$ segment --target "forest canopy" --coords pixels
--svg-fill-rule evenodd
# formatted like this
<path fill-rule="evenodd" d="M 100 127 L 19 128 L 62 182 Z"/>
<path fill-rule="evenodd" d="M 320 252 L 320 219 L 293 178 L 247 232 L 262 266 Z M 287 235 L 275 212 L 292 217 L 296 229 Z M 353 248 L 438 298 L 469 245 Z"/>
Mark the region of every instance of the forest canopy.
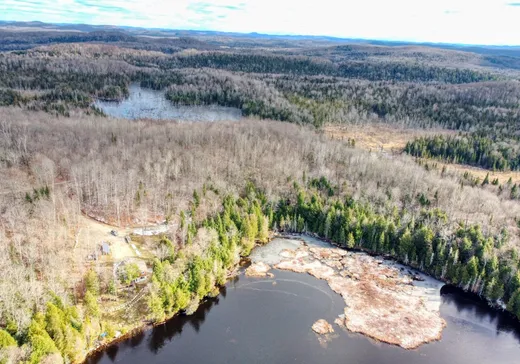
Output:
<path fill-rule="evenodd" d="M 0 292 L 0 362 L 77 362 L 98 343 L 112 338 L 129 323 L 158 322 L 179 312 L 192 312 L 202 298 L 216 294 L 216 287 L 225 283 L 229 271 L 258 244 L 266 243 L 272 231 L 311 233 L 345 247 L 386 255 L 482 297 L 520 317 L 519 185 L 486 180 L 480 183 L 429 167 L 436 162 L 414 163 L 414 157 L 429 158 L 499 170 L 519 170 L 520 80 L 517 58 L 488 52 L 483 54 L 418 46 L 383 46 L 367 44 L 341 44 L 311 40 L 229 38 L 218 36 L 147 37 L 125 31 L 63 32 L 0 32 L 0 56 L 0 241 Z M 128 98 L 131 84 L 160 91 L 172 104 L 229 106 L 240 109 L 245 118 L 237 122 L 201 123 L 175 123 L 168 120 L 124 120 L 108 117 L 93 104 L 98 100 L 117 102 Z M 319 129 L 325 125 L 361 125 L 371 123 L 418 129 L 454 129 L 450 134 L 417 138 L 406 145 L 404 154 L 375 153 L 355 148 L 355 141 L 331 140 Z M 140 259 L 117 266 L 107 257 L 98 257 L 100 249 L 105 255 L 108 228 L 159 223 L 167 227 L 157 236 L 148 238 L 134 234 L 118 238 L 133 253 L 140 251 Z M 98 223 L 104 227 L 103 240 L 93 241 L 86 232 Z M 123 306 L 126 315 L 113 315 Z"/>
<path fill-rule="evenodd" d="M 503 171 L 520 169 L 520 154 L 518 141 L 509 139 L 498 140 L 494 139 L 474 133 L 460 136 L 440 136 L 419 138 L 408 143 L 405 147 L 405 152 L 413 156 L 424 158 L 434 158 L 454 163 L 466 164 L 492 170 L 496 170 Z"/>

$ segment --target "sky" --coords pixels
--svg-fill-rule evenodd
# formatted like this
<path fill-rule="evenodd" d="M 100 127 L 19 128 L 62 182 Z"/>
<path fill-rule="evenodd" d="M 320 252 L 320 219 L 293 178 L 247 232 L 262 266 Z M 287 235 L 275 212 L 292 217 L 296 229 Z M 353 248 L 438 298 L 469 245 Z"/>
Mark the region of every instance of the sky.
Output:
<path fill-rule="evenodd" d="M 105 25 L 122 25 L 151 28 L 163 28 L 275 34 L 326 35 L 335 37 L 467 44 L 520 45 L 520 0 L 319 0 L 207 0 L 203 1 L 189 0 L 0 0 L 0 20 L 27 21 L 40 21 L 52 23 L 79 23 Z"/>

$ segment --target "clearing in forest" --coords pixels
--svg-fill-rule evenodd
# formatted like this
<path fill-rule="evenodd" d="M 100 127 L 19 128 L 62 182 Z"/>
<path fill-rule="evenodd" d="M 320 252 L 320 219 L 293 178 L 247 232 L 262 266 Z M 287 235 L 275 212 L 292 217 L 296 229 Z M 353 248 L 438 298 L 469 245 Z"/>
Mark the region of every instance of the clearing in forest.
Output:
<path fill-rule="evenodd" d="M 396 153 L 402 153 L 404 148 L 408 142 L 420 137 L 425 137 L 437 135 L 456 135 L 458 132 L 443 129 L 418 129 L 404 128 L 393 125 L 375 124 L 353 125 L 329 125 L 322 127 L 325 134 L 333 139 L 349 142 L 355 140 L 355 147 L 366 150 L 375 152 Z M 483 181 L 488 173 L 491 180 L 497 178 L 500 184 L 504 184 L 511 178 L 513 183 L 520 183 L 520 172 L 516 171 L 492 171 L 481 168 L 460 164 L 449 163 L 431 159 L 422 159 L 436 164 L 439 171 L 445 166 L 448 172 L 453 172 L 462 175 L 466 172 Z"/>
<path fill-rule="evenodd" d="M 103 242 L 107 243 L 110 248 L 110 254 L 103 258 L 107 260 L 119 261 L 131 258 L 137 257 L 135 250 L 126 242 L 124 238 L 131 230 L 121 229 L 99 222 L 87 217 L 83 216 L 80 219 L 80 227 L 78 230 L 76 248 L 85 253 L 86 256 L 97 252 L 98 258 L 102 256 L 100 247 Z M 110 235 L 112 230 L 117 231 L 118 232 L 117 236 Z"/>
<path fill-rule="evenodd" d="M 444 135 L 453 134 L 456 132 L 439 129 L 407 129 L 396 125 L 374 124 L 369 124 L 357 125 L 351 124 L 347 125 L 343 124 L 337 124 L 335 125 L 328 125 L 323 127 L 325 134 L 334 139 L 347 141 L 350 140 L 355 140 L 355 146 L 362 149 L 376 151 L 382 150 L 388 152 L 395 152 L 400 153 L 404 148 L 408 142 L 420 137 L 430 136 L 444 134 Z"/>

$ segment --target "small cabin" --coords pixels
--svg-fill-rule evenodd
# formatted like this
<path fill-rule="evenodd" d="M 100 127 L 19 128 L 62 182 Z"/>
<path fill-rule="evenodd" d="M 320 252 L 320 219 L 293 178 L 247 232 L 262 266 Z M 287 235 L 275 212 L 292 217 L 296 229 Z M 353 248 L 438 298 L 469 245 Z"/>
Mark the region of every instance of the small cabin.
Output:
<path fill-rule="evenodd" d="M 134 285 L 140 284 L 144 282 L 146 282 L 147 278 L 146 276 L 143 276 L 139 277 L 133 280 L 132 283 Z"/>
<path fill-rule="evenodd" d="M 105 242 L 104 241 L 101 245 L 101 251 L 103 255 L 110 255 L 111 251 L 109 244 Z"/>

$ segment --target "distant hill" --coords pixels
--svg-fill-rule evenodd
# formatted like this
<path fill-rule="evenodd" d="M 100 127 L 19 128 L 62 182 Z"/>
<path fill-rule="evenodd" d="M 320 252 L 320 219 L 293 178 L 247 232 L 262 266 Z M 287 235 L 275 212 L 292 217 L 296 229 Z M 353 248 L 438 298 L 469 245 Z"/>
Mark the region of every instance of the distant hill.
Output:
<path fill-rule="evenodd" d="M 216 47 L 206 42 L 187 36 L 166 36 L 159 34 L 154 37 L 154 34 L 146 31 L 129 31 L 120 27 L 80 25 L 59 25 L 36 22 L 0 22 L 0 51 L 24 50 L 47 44 L 70 43 L 113 43 L 130 48 L 151 50 L 172 53 L 184 49 L 195 48 L 203 50 L 210 50 Z"/>
<path fill-rule="evenodd" d="M 496 55 L 512 57 L 520 57 L 520 45 L 512 46 L 472 45 L 443 43 L 411 42 L 378 40 L 351 38 L 341 38 L 329 36 L 293 35 L 279 35 L 256 33 L 246 33 L 226 32 L 206 30 L 189 30 L 154 28 L 145 28 L 126 26 L 102 25 L 78 24 L 53 24 L 36 21 L 26 22 L 0 21 L 0 27 L 27 28 L 38 28 L 42 30 L 52 30 L 88 32 L 103 31 L 123 31 L 128 32 L 134 35 L 142 35 L 162 37 L 227 37 L 247 39 L 276 40 L 310 41 L 344 43 L 362 43 L 375 45 L 392 46 L 420 45 L 424 46 L 463 51 L 476 53 L 486 55 Z"/>
<path fill-rule="evenodd" d="M 212 50 L 227 48 L 254 48 L 263 47 L 283 49 L 287 54 L 287 49 L 312 48 L 311 54 L 304 50 L 304 54 L 321 56 L 323 52 L 328 52 L 325 47 L 341 47 L 332 51 L 344 55 L 348 54 L 348 58 L 365 59 L 366 54 L 372 56 L 377 47 L 387 47 L 379 53 L 398 54 L 408 47 L 410 52 L 428 53 L 428 49 L 441 49 L 478 55 L 478 60 L 472 63 L 487 67 L 520 70 L 520 46 L 481 46 L 458 44 L 419 43 L 330 37 L 326 36 L 291 35 L 273 35 L 257 33 L 237 33 L 213 31 L 143 28 L 123 26 L 78 24 L 50 24 L 37 21 L 23 22 L 0 21 L 0 51 L 24 50 L 47 44 L 92 42 L 97 43 L 115 43 L 128 48 L 159 51 L 167 54 L 171 54 L 185 49 Z M 351 46 L 356 48 L 345 52 L 346 48 Z M 316 54 L 317 46 L 322 48 Z M 295 51 L 295 56 L 301 51 Z"/>

